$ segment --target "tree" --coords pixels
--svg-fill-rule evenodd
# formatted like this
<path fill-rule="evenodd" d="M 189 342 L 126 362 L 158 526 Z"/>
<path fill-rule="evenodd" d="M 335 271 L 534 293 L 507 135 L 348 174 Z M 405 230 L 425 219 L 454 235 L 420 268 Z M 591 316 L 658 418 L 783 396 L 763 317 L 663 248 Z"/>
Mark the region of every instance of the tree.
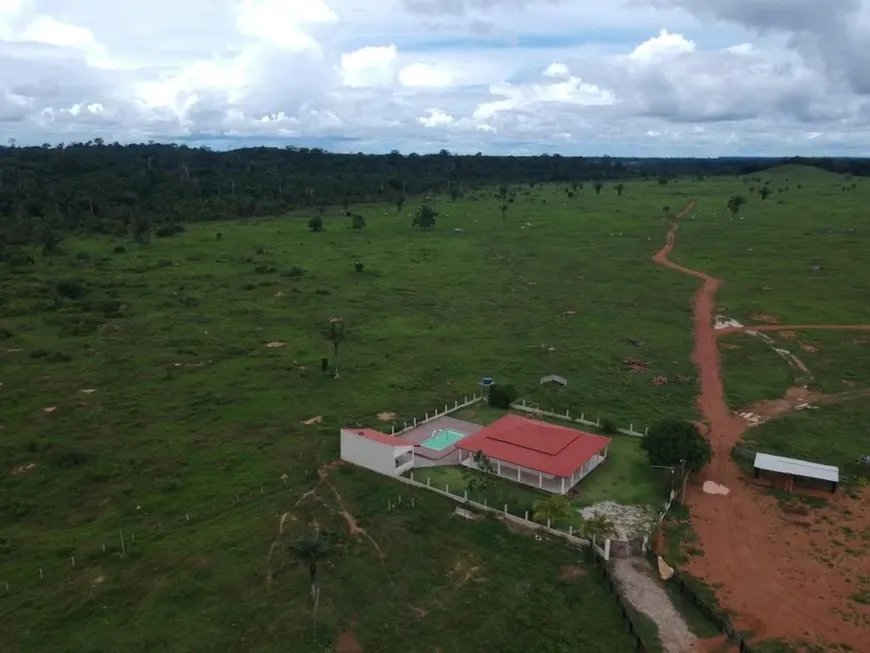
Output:
<path fill-rule="evenodd" d="M 664 213 L 666 217 L 670 217 L 670 213 L 671 207 L 669 206 L 663 206 L 662 208 Z"/>
<path fill-rule="evenodd" d="M 319 532 L 309 536 L 301 536 L 289 544 L 288 548 L 297 561 L 307 567 L 309 573 L 310 591 L 312 602 L 312 629 L 316 628 L 314 620 L 319 600 L 320 590 L 317 580 L 318 563 L 326 558 L 332 551 L 332 543 L 330 538 L 327 534 Z"/>
<path fill-rule="evenodd" d="M 506 218 L 506 214 L 509 207 L 509 205 L 507 204 L 501 204 L 499 208 L 502 214 L 502 218 L 504 219 Z"/>
<path fill-rule="evenodd" d="M 614 523 L 607 515 L 596 512 L 592 516 L 584 520 L 580 530 L 584 537 L 588 538 L 594 542 L 599 539 L 605 539 L 615 537 L 617 533 Z"/>
<path fill-rule="evenodd" d="M 555 524 L 558 522 L 568 520 L 575 511 L 569 499 L 563 495 L 553 495 L 548 498 L 538 501 L 533 504 L 533 520 L 542 524 Z"/>
<path fill-rule="evenodd" d="M 623 192 L 625 188 L 624 184 L 620 183 L 614 187 L 619 197 L 621 197 Z"/>
<path fill-rule="evenodd" d="M 759 190 L 759 194 L 764 202 L 772 193 L 770 187 L 765 185 Z M 781 193 L 781 188 L 780 191 Z"/>
<path fill-rule="evenodd" d="M 397 211 L 397 215 L 401 214 L 401 213 L 406 202 L 407 198 L 404 194 L 401 194 L 396 197 L 395 204 Z"/>
<path fill-rule="evenodd" d="M 509 186 L 502 184 L 498 186 L 498 191 L 497 198 L 503 202 L 506 202 L 508 198 L 510 191 Z"/>
<path fill-rule="evenodd" d="M 686 470 L 697 471 L 703 468 L 712 458 L 712 448 L 709 441 L 702 435 L 695 424 L 683 420 L 673 419 L 666 419 L 660 421 L 651 427 L 648 433 L 641 441 L 642 448 L 646 451 L 650 464 L 658 466 L 669 467 L 681 466 L 684 462 Z"/>
<path fill-rule="evenodd" d="M 509 384 L 505 385 L 493 385 L 489 386 L 489 393 L 488 402 L 490 406 L 507 410 L 519 397 L 519 393 L 513 385 Z"/>
<path fill-rule="evenodd" d="M 339 318 L 331 318 L 329 321 L 325 331 L 326 339 L 332 344 L 334 355 L 337 357 L 339 346 L 345 339 L 345 330 L 343 321 Z"/>
<path fill-rule="evenodd" d="M 484 454 L 482 450 L 479 450 L 473 454 L 473 460 L 477 468 L 481 471 L 491 474 L 495 474 L 496 471 L 488 457 Z"/>
<path fill-rule="evenodd" d="M 136 213 L 132 219 L 129 227 L 131 235 L 136 243 L 141 245 L 149 242 L 152 225 L 149 217 L 141 213 Z"/>
<path fill-rule="evenodd" d="M 351 214 L 351 222 L 352 228 L 358 230 L 362 230 L 366 228 L 366 222 L 363 216 L 358 214 Z"/>
<path fill-rule="evenodd" d="M 420 206 L 417 210 L 412 221 L 412 225 L 424 229 L 429 229 L 435 225 L 438 214 L 430 204 L 427 203 Z"/>
<path fill-rule="evenodd" d="M 310 231 L 315 232 L 319 232 L 323 230 L 324 223 L 323 219 L 321 215 L 315 215 L 309 219 L 308 223 L 308 227 Z"/>
<path fill-rule="evenodd" d="M 450 193 L 451 200 L 455 202 L 461 195 L 461 189 L 455 184 L 451 184 L 449 195 Z"/>
<path fill-rule="evenodd" d="M 603 184 L 600 182 L 596 182 L 593 187 L 596 193 L 596 195 L 600 195 L 600 193 L 603 188 Z"/>
<path fill-rule="evenodd" d="M 741 209 L 747 202 L 743 196 L 739 195 L 732 195 L 727 204 L 727 209 L 735 216 L 739 213 Z"/>

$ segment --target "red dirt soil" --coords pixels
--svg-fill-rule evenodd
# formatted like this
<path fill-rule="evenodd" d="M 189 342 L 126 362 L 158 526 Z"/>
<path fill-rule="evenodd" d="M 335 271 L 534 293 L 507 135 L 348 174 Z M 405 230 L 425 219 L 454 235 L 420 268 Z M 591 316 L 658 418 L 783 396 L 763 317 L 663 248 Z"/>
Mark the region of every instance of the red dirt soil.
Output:
<path fill-rule="evenodd" d="M 860 591 L 858 576 L 870 574 L 870 550 L 860 534 L 870 527 L 870 508 L 865 501 L 849 499 L 842 494 L 832 495 L 828 509 L 817 508 L 800 520 L 780 509 L 776 500 L 749 485 L 729 454 L 748 426 L 744 419 L 731 413 L 725 401 L 716 335 L 745 329 L 714 329 L 713 322 L 718 279 L 669 261 L 679 223 L 673 222 L 664 247 L 652 258 L 656 263 L 703 280 L 693 300 L 695 347 L 692 355 L 700 376 L 699 405 L 708 427 L 715 458 L 701 473 L 688 498 L 693 526 L 701 541 L 705 555 L 693 557 L 686 569 L 716 588 L 722 607 L 735 615 L 736 629 L 751 632 L 753 640 L 777 639 L 821 644 L 826 651 L 836 644 L 849 644 L 855 651 L 870 652 L 870 607 L 851 601 L 848 597 Z M 839 328 L 845 330 L 870 329 L 865 327 L 767 325 L 749 328 L 760 331 Z M 728 495 L 708 495 L 699 489 L 708 480 L 729 487 Z M 837 523 L 847 524 L 859 536 L 857 540 L 846 537 Z M 695 206 L 690 202 L 677 217 L 682 217 Z"/>
<path fill-rule="evenodd" d="M 733 327 L 728 327 L 715 330 L 718 335 L 743 332 L 748 330 L 760 332 L 781 331 L 816 330 L 843 331 L 870 331 L 870 325 L 797 325 L 763 324 L 762 325 Z"/>

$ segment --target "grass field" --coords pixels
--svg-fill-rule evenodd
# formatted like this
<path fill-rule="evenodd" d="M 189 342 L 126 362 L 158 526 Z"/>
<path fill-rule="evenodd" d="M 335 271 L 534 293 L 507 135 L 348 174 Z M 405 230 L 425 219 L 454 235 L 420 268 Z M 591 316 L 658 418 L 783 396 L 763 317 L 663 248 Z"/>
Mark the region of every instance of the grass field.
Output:
<path fill-rule="evenodd" d="M 306 573 L 291 564 L 268 586 L 266 556 L 283 513 L 318 483 L 316 470 L 338 458 L 338 427 L 351 422 L 374 424 L 381 410 L 409 418 L 475 390 L 481 375 L 516 384 L 523 396 L 641 428 L 664 416 L 695 418 L 695 382 L 651 386 L 653 375 L 693 375 L 690 301 L 696 281 L 660 268 L 648 261 L 665 239 L 664 205 L 679 210 L 692 196 L 700 199 L 699 211 L 721 206 L 720 219 L 699 215 L 682 226 L 676 260 L 726 278 L 721 297 L 728 315 L 745 322 L 755 312 L 772 313 L 784 322 L 860 321 L 870 276 L 861 273 L 864 233 L 856 210 L 867 190 L 837 191 L 833 181 L 814 179 L 764 203 L 751 198 L 743 223 L 722 218 L 727 197 L 746 188 L 739 179 L 629 184 L 622 198 L 607 187 L 598 198 L 589 187 L 573 199 L 556 186 L 522 189 L 503 220 L 491 191 L 440 203 L 438 225 L 429 232 L 417 231 L 389 205 L 356 207 L 369 224 L 365 231 L 350 230 L 347 218 L 327 216 L 325 232 L 309 233 L 303 218 L 189 225 L 187 233 L 141 246 L 107 237 L 64 240 L 67 257 L 44 259 L 35 251 L 36 265 L 0 276 L 0 610 L 4 623 L 4 651 L 193 650 L 326 650 L 342 630 L 352 629 L 365 651 L 630 650 L 615 607 L 600 579 L 587 575 L 559 582 L 560 565 L 579 564 L 569 552 L 508 533 L 501 524 L 454 522 L 449 502 L 417 492 L 414 510 L 386 512 L 398 486 L 358 471 L 334 471 L 331 477 L 347 508 L 387 554 L 382 564 L 364 537 L 350 538 L 340 556 L 323 571 L 317 635 L 311 634 Z M 606 467 L 584 487 L 590 495 L 632 501 L 648 495 L 648 480 L 633 440 L 621 439 Z M 320 358 L 334 356 L 322 330 L 337 315 L 348 327 L 338 353 L 339 379 L 320 373 Z M 316 502 L 295 516 L 346 532 L 332 509 Z M 546 373 L 568 377 L 569 387 L 553 399 L 537 385 Z M 647 361 L 649 372 L 633 375 L 622 361 L 629 356 Z M 452 575 L 477 566 L 484 581 L 459 583 Z M 121 533 L 128 556 L 119 559 Z M 836 383 L 833 364 L 824 377 Z"/>
<path fill-rule="evenodd" d="M 849 475 L 855 471 L 861 455 L 870 455 L 870 441 L 867 436 L 868 426 L 870 422 L 870 398 L 859 398 L 813 410 L 803 410 L 766 423 L 747 431 L 744 437 L 746 443 L 757 450 L 840 466 L 844 474 Z"/>

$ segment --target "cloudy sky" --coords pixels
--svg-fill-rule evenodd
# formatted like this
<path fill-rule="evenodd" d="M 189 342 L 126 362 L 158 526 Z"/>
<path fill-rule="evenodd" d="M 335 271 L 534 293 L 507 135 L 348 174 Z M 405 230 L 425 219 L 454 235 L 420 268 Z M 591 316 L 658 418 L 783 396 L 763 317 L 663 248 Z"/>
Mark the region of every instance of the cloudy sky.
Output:
<path fill-rule="evenodd" d="M 870 0 L 146 0 L 0 0 L 0 138 L 21 144 L 84 141 L 95 138 L 123 142 L 151 140 L 209 144 L 217 149 L 250 144 L 319 146 L 341 151 L 430 151 L 636 155 L 870 155 Z"/>

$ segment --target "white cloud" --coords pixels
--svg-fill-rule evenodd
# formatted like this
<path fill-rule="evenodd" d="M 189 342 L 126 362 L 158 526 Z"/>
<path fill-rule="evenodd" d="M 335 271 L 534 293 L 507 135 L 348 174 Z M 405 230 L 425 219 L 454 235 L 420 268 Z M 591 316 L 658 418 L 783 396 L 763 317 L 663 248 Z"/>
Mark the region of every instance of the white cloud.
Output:
<path fill-rule="evenodd" d="M 425 127 L 437 127 L 446 126 L 452 124 L 455 120 L 453 116 L 444 113 L 436 109 L 430 109 L 428 112 L 428 116 L 421 117 L 418 119 L 421 125 Z"/>
<path fill-rule="evenodd" d="M 864 80 L 870 93 L 870 66 L 858 45 L 868 23 L 866 14 L 840 3 L 793 0 L 791 12 L 778 12 L 776 0 L 631 0 L 631 6 L 586 0 L 532 2 L 516 0 L 211 0 L 149 0 L 148 4 L 98 0 L 0 0 L 0 125 L 5 136 L 24 142 L 133 139 L 307 143 L 351 149 L 485 151 L 509 149 L 521 153 L 559 149 L 565 153 L 681 154 L 852 152 L 870 138 L 870 99 L 861 95 Z"/>
<path fill-rule="evenodd" d="M 241 33 L 293 51 L 320 50 L 320 45 L 314 37 L 307 33 L 306 28 L 320 24 L 328 24 L 338 21 L 338 16 L 330 7 L 321 0 L 239 0 L 236 6 L 236 14 L 237 28 Z"/>
<path fill-rule="evenodd" d="M 452 74 L 450 70 L 442 66 L 428 64 L 416 62 L 402 68 L 399 74 L 399 80 L 402 85 L 408 87 L 424 87 L 437 88 L 449 86 L 452 80 Z"/>
<path fill-rule="evenodd" d="M 695 43 L 687 39 L 682 34 L 672 34 L 663 28 L 657 36 L 652 38 L 639 45 L 630 53 L 629 58 L 640 61 L 647 61 L 684 53 L 694 52 L 696 48 Z"/>
<path fill-rule="evenodd" d="M 395 76 L 394 64 L 397 56 L 397 50 L 395 45 L 388 46 L 367 46 L 341 56 L 341 71 L 344 84 L 351 87 L 361 87 L 386 85 L 392 82 Z"/>
<path fill-rule="evenodd" d="M 554 62 L 547 67 L 544 72 L 544 75 L 548 77 L 561 78 L 569 77 L 570 72 L 568 68 L 565 64 Z"/>

